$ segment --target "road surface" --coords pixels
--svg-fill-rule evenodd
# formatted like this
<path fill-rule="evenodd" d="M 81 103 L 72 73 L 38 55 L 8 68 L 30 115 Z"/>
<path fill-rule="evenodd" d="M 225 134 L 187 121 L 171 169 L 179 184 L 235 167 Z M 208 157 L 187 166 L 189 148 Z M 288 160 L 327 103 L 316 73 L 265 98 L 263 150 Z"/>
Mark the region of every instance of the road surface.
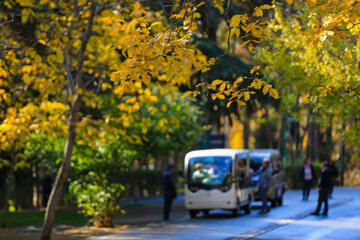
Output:
<path fill-rule="evenodd" d="M 201 239 L 205 240 L 254 239 L 258 240 L 289 239 L 334 239 L 355 240 L 360 239 L 360 188 L 336 188 L 334 191 L 334 198 L 329 200 L 330 208 L 328 217 L 308 215 L 315 209 L 317 202 L 317 194 L 314 190 L 311 192 L 309 201 L 305 202 L 301 200 L 302 196 L 300 191 L 288 191 L 285 193 L 283 206 L 279 207 L 273 208 L 270 213 L 264 216 L 257 214 L 259 210 L 254 207 L 251 215 L 242 215 L 238 217 L 232 217 L 230 212 L 218 210 L 211 211 L 208 216 L 200 216 L 192 220 L 187 216 L 166 222 L 160 221 L 148 224 L 144 227 L 136 228 L 107 235 L 88 238 L 88 240 L 121 240 L 158 239 Z"/>

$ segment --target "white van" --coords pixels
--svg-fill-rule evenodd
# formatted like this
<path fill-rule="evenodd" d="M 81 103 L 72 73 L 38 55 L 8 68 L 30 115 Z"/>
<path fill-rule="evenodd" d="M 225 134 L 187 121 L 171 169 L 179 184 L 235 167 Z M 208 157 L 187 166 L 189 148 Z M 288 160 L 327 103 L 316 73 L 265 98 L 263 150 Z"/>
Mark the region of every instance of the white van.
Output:
<path fill-rule="evenodd" d="M 208 214 L 209 210 L 216 209 L 222 209 L 231 210 L 236 217 L 242 208 L 246 213 L 250 213 L 251 209 L 251 195 L 249 170 L 249 151 L 242 149 L 211 149 L 209 150 L 199 150 L 189 152 L 185 157 L 185 206 L 189 211 L 191 217 L 194 218 L 202 210 L 204 214 Z"/>

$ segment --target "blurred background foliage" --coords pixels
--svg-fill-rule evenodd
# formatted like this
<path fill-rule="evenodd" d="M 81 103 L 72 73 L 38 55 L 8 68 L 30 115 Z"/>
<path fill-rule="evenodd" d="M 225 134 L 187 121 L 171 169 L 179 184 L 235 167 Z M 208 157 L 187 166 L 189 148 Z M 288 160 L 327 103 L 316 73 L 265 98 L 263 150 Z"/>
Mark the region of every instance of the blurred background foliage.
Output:
<path fill-rule="evenodd" d="M 301 59 L 296 53 L 301 53 L 302 46 L 288 54 L 291 48 L 284 48 L 279 39 L 274 38 L 255 49 L 255 59 L 242 44 L 248 39 L 226 39 L 226 19 L 221 17 L 217 9 L 213 8 L 200 18 L 202 30 L 210 36 L 206 39 L 192 39 L 194 44 L 209 58 L 215 57 L 222 61 L 216 62 L 211 71 L 204 73 L 193 71 L 191 84 L 175 89 L 150 85 L 147 91 L 140 94 L 129 94 L 120 99 L 111 96 L 104 91 L 95 98 L 98 108 L 86 106 L 81 109 L 82 118 L 89 117 L 78 133 L 73 153 L 70 177 L 63 192 L 62 206 L 76 206 L 97 225 L 102 226 L 110 225 L 115 213 L 121 212 L 120 199 L 157 195 L 161 194 L 160 173 L 170 163 L 174 163 L 178 170 L 178 187 L 182 187 L 181 176 L 184 155 L 188 150 L 200 148 L 199 142 L 202 135 L 221 134 L 225 137 L 224 146 L 236 148 L 277 148 L 283 156 L 287 174 L 287 188 L 300 189 L 299 172 L 304 159 L 311 159 L 319 177 L 321 161 L 334 160 L 340 171 L 339 184 L 360 186 L 359 158 L 358 131 L 350 131 L 349 126 L 355 126 L 359 120 L 348 115 L 357 111 L 356 101 L 352 102 L 351 95 L 346 95 L 349 102 L 338 102 L 338 96 L 331 98 L 331 94 L 324 96 L 310 96 L 304 87 L 312 81 L 305 81 L 307 67 L 293 66 L 294 58 L 299 63 Z M 19 160 L 14 167 L 11 161 L 11 151 L 0 151 L 0 193 L 5 193 L 10 187 L 14 189 L 10 197 L 16 210 L 45 207 L 52 183 L 62 160 L 66 136 L 50 136 L 43 132 L 36 132 L 24 139 L 24 144 L 16 150 Z M 181 98 L 182 93 L 194 87 L 199 82 L 211 82 L 216 79 L 221 79 L 231 82 L 239 75 L 246 77 L 240 87 L 248 86 L 252 77 L 250 73 L 252 67 L 262 64 L 264 68 L 261 76 L 278 89 L 282 96 L 277 100 L 262 94 L 256 94 L 245 106 L 241 107 L 234 103 L 227 109 L 226 102 L 209 98 L 204 94 L 195 98 Z M 254 5 L 240 1 L 232 1 L 229 13 L 230 17 L 238 13 L 253 12 L 254 6 L 271 1 L 253 1 Z M 24 25 L 20 24 L 12 26 L 25 38 L 33 38 L 36 22 L 28 22 Z M 160 10 L 166 1 L 142 1 L 153 10 Z M 344 115 L 339 116 L 322 111 L 351 106 L 351 111 L 344 111 Z M 342 51 L 349 45 L 339 42 L 326 46 L 329 53 L 331 50 Z M 285 14 L 302 14 L 305 10 L 295 8 L 287 9 L 284 3 L 284 8 L 279 10 Z M 15 185 L 11 186 L 8 181 L 12 169 L 15 170 L 13 178 Z M 45 48 L 42 44 L 35 44 L 39 53 L 44 54 Z M 296 36 L 296 32 L 291 32 L 291 25 L 286 25 L 290 36 Z M 5 204 L 4 194 L 0 194 L 0 207 Z M 315 75 L 321 80 L 328 78 L 326 74 Z M 273 19 L 273 11 L 264 18 Z"/>

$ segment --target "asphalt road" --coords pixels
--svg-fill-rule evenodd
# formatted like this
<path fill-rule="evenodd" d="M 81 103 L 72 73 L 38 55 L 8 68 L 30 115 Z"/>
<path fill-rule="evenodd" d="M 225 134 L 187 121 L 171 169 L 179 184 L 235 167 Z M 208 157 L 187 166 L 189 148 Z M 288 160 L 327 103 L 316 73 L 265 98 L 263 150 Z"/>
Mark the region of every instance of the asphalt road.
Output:
<path fill-rule="evenodd" d="M 310 200 L 305 202 L 301 200 L 301 191 L 287 191 L 284 197 L 284 204 L 280 207 L 273 208 L 269 214 L 262 216 L 257 214 L 259 210 L 255 207 L 250 215 L 243 215 L 233 218 L 229 212 L 219 210 L 211 211 L 208 216 L 200 216 L 192 220 L 188 216 L 172 220 L 168 222 L 161 221 L 150 223 L 145 226 L 102 236 L 95 236 L 87 239 L 90 240 L 114 240 L 163 239 L 201 239 L 205 240 L 220 239 L 264 239 L 268 240 L 277 239 L 337 239 L 355 240 L 360 239 L 360 188 L 336 188 L 334 191 L 334 197 L 329 201 L 330 205 L 329 213 L 329 217 L 315 216 L 308 215 L 315 209 L 317 200 L 317 193 L 313 190 L 310 195 Z"/>

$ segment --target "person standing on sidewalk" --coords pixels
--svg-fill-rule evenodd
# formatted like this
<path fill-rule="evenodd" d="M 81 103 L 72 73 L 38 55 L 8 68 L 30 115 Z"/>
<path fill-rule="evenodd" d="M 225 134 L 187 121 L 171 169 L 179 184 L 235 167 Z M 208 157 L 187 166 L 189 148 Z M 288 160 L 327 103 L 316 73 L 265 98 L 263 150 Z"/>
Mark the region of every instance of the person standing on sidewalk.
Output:
<path fill-rule="evenodd" d="M 259 190 L 260 198 L 262 202 L 262 207 L 260 212 L 258 213 L 261 214 L 265 214 L 269 212 L 270 211 L 270 207 L 268 206 L 267 197 L 267 193 L 269 190 L 271 185 L 272 177 L 271 169 L 269 167 L 269 163 L 270 159 L 269 158 L 265 158 L 264 157 L 262 165 L 263 164 L 262 168 L 260 172 L 259 179 Z"/>
<path fill-rule="evenodd" d="M 174 172 L 175 168 L 173 164 L 169 164 L 167 168 L 162 174 L 163 195 L 164 196 L 163 213 L 163 219 L 168 221 L 171 208 L 173 201 L 177 196 L 177 194 L 174 177 Z"/>
<path fill-rule="evenodd" d="M 328 162 L 322 162 L 321 169 L 322 170 L 319 182 L 318 190 L 319 194 L 318 203 L 316 210 L 311 214 L 314 215 L 319 215 L 319 214 L 321 207 L 323 201 L 324 203 L 324 210 L 321 214 L 325 216 L 327 216 L 328 212 L 328 197 L 331 186 L 331 178 L 332 174 L 328 168 Z"/>
<path fill-rule="evenodd" d="M 312 187 L 313 181 L 316 177 L 315 169 L 314 168 L 310 160 L 306 160 L 303 165 L 300 172 L 300 178 L 303 183 L 303 201 L 307 201 L 308 200 L 311 187 Z"/>

